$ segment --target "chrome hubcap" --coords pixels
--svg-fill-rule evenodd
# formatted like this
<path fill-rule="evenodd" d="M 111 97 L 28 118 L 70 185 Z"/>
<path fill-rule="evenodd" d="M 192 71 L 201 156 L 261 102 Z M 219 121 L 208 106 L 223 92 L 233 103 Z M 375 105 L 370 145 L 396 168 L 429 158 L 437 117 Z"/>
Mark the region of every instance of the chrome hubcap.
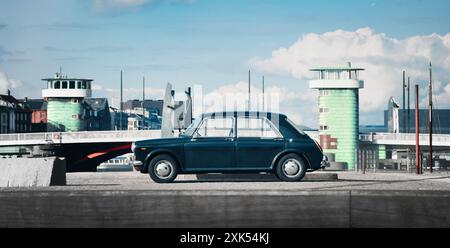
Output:
<path fill-rule="evenodd" d="M 294 159 L 290 159 L 286 161 L 285 161 L 283 165 L 283 169 L 287 177 L 295 177 L 301 173 L 301 169 L 300 162 Z"/>
<path fill-rule="evenodd" d="M 172 172 L 173 168 L 171 163 L 168 161 L 165 160 L 158 162 L 155 167 L 155 171 L 157 176 L 161 178 L 165 178 L 169 177 Z"/>

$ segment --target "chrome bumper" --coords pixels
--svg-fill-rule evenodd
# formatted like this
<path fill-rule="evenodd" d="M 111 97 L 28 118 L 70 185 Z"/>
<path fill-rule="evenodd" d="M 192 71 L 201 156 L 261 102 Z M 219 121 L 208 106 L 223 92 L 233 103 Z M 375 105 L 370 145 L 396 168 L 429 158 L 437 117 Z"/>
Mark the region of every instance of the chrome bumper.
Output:
<path fill-rule="evenodd" d="M 139 171 L 140 171 L 141 168 L 143 164 L 143 162 L 139 161 L 133 161 L 133 163 L 132 163 L 134 168 Z"/>
<path fill-rule="evenodd" d="M 324 155 L 321 163 L 321 169 L 323 169 L 330 166 L 330 163 L 327 156 Z"/>

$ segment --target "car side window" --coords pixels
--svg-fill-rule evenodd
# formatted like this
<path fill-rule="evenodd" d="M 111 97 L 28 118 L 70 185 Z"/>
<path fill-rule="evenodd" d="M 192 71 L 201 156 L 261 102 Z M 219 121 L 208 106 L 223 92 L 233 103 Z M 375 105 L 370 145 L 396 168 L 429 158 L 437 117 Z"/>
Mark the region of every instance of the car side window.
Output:
<path fill-rule="evenodd" d="M 194 136 L 195 137 L 199 138 L 204 137 L 234 137 L 234 119 L 230 117 L 231 118 L 205 118 L 197 130 Z"/>
<path fill-rule="evenodd" d="M 237 136 L 243 138 L 247 137 L 248 138 L 283 138 L 279 131 L 274 128 L 268 120 L 264 118 L 250 117 L 239 117 L 237 120 Z"/>

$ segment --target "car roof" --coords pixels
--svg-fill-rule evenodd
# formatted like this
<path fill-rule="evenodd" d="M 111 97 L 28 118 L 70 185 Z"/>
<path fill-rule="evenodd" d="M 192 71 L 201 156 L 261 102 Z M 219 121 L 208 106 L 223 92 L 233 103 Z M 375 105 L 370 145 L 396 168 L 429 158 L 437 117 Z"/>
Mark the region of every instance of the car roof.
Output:
<path fill-rule="evenodd" d="M 285 115 L 283 114 L 270 112 L 256 111 L 225 111 L 223 112 L 216 112 L 206 113 L 202 115 L 203 118 L 207 117 L 224 116 L 235 116 L 239 117 L 254 116 L 260 117 L 276 118 L 285 117 Z"/>

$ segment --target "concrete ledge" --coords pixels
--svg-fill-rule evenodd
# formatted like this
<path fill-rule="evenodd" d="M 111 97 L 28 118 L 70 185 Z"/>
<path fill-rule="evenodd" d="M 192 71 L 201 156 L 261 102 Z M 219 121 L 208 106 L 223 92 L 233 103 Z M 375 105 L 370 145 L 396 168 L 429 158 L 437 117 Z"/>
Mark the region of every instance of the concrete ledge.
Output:
<path fill-rule="evenodd" d="M 12 158 L 10 159 L 0 159 L 0 187 L 44 187 L 60 185 L 66 185 L 66 166 L 65 161 L 58 158 Z"/>
<path fill-rule="evenodd" d="M 273 174 L 200 174 L 195 177 L 200 181 L 213 182 L 218 182 L 229 181 L 233 182 L 248 181 L 281 181 Z M 332 173 L 316 172 L 314 173 L 307 173 L 305 176 L 304 181 L 329 181 L 338 180 L 338 176 L 337 173 Z"/>
<path fill-rule="evenodd" d="M 376 191 L 372 192 L 360 191 L 231 191 L 70 191 L 19 191 L 0 191 L 0 227 L 150 227 L 163 228 L 170 227 L 189 228 L 204 227 L 254 228 L 261 227 L 450 227 L 450 192 Z"/>

